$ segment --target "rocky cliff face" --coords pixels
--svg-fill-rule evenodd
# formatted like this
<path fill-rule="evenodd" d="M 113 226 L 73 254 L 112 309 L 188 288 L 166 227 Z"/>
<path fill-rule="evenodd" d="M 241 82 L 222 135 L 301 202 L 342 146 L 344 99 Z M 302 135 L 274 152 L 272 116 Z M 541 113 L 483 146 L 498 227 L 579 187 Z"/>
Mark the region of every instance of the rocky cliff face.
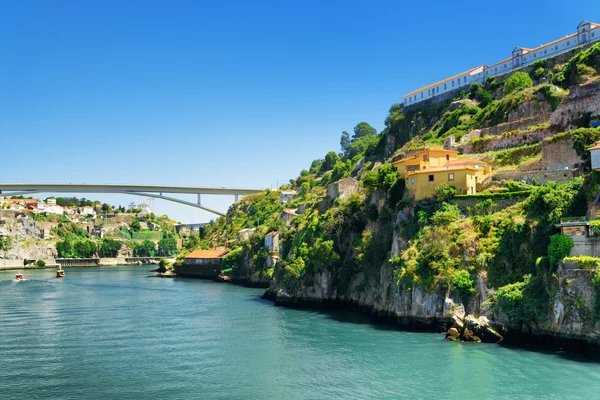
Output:
<path fill-rule="evenodd" d="M 35 221 L 14 211 L 4 211 L 0 217 L 0 232 L 2 236 L 7 238 L 7 245 L 5 249 L 0 251 L 0 259 L 31 259 L 35 260 L 40 259 L 54 258 L 56 255 L 56 250 L 53 243 L 45 241 L 41 236 L 41 232 Z"/>
<path fill-rule="evenodd" d="M 552 113 L 551 120 L 551 125 L 559 127 L 563 130 L 573 129 L 577 127 L 576 121 L 586 114 L 591 116 L 596 115 L 600 115 L 600 82 L 596 82 L 585 85 L 575 86 L 571 88 L 569 94 L 560 104 L 556 110 Z"/>

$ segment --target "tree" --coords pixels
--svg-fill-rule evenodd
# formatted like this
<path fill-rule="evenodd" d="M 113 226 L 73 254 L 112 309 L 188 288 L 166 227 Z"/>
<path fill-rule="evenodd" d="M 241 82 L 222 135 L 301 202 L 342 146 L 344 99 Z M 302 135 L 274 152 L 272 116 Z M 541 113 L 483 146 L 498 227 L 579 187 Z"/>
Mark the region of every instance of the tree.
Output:
<path fill-rule="evenodd" d="M 62 241 L 58 241 L 56 244 L 56 249 L 59 257 L 62 258 L 69 258 L 73 257 L 73 245 L 72 241 L 68 238 L 66 238 L 66 239 Z"/>
<path fill-rule="evenodd" d="M 321 167 L 324 161 L 325 160 L 319 159 L 312 161 L 311 165 L 309 170 L 311 174 L 316 174 L 320 173 Z"/>
<path fill-rule="evenodd" d="M 343 131 L 341 137 L 340 141 L 340 145 L 341 149 L 344 154 L 347 152 L 347 149 L 351 142 L 350 135 L 347 131 Z"/>
<path fill-rule="evenodd" d="M 483 84 L 476 82 L 471 85 L 469 93 L 469 98 L 478 101 L 481 108 L 485 107 L 494 100 L 492 94 L 483 88 Z"/>
<path fill-rule="evenodd" d="M 99 257 L 116 257 L 118 253 L 122 246 L 122 242 L 118 240 L 108 239 L 104 239 L 101 243 L 99 249 Z"/>
<path fill-rule="evenodd" d="M 165 234 L 162 239 L 159 240 L 158 245 L 158 255 L 165 256 L 171 256 L 175 255 L 179 252 L 177 246 L 177 242 L 174 236 L 170 234 Z"/>
<path fill-rule="evenodd" d="M 133 254 L 136 257 L 154 257 L 156 252 L 156 248 L 154 243 L 147 239 L 140 244 L 137 243 L 134 245 Z"/>
<path fill-rule="evenodd" d="M 351 159 L 360 154 L 367 153 L 367 152 L 372 153 L 376 148 L 379 142 L 379 138 L 376 136 L 362 136 L 352 141 L 352 143 L 347 147 L 346 151 L 345 156 Z"/>
<path fill-rule="evenodd" d="M 331 151 L 326 154 L 325 159 L 322 165 L 321 164 L 321 168 L 320 172 L 323 173 L 333 169 L 333 168 L 335 164 L 339 159 L 338 155 L 335 152 Z"/>
<path fill-rule="evenodd" d="M 359 122 L 354 128 L 354 134 L 352 138 L 353 141 L 357 139 L 358 138 L 366 136 L 375 136 L 377 133 L 376 129 L 369 125 L 368 123 L 364 122 Z"/>
<path fill-rule="evenodd" d="M 504 89 L 505 95 L 517 90 L 519 90 L 533 86 L 533 81 L 528 73 L 522 72 L 515 72 L 512 76 L 507 79 L 504 84 Z"/>
<path fill-rule="evenodd" d="M 130 229 L 135 232 L 139 232 L 141 230 L 141 226 L 139 221 L 136 218 L 130 225 Z"/>

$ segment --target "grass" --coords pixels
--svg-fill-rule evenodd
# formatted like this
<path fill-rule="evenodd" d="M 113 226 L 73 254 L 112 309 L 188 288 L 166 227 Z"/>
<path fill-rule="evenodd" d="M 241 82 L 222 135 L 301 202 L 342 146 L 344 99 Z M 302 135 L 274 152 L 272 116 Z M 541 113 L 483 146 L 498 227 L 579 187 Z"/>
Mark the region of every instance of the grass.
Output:
<path fill-rule="evenodd" d="M 162 232 L 158 231 L 142 231 L 140 232 L 132 232 L 132 239 L 138 241 L 150 240 L 151 241 L 157 241 L 161 239 L 162 237 Z"/>

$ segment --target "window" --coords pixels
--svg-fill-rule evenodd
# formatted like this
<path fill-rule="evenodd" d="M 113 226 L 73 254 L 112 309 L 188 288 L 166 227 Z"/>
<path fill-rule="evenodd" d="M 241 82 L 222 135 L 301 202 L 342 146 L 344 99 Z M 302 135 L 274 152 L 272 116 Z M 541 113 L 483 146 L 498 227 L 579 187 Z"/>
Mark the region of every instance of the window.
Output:
<path fill-rule="evenodd" d="M 558 50 L 558 45 L 556 45 L 555 48 L 555 50 Z"/>
<path fill-rule="evenodd" d="M 570 41 L 567 41 L 566 43 L 567 47 L 570 43 Z"/>
<path fill-rule="evenodd" d="M 474 167 L 477 171 L 479 169 L 479 165 L 474 165 Z"/>
<path fill-rule="evenodd" d="M 547 50 L 545 48 L 544 53 L 545 54 L 547 54 Z"/>
<path fill-rule="evenodd" d="M 415 183 L 415 179 L 413 176 L 411 179 L 411 184 L 414 184 Z"/>
<path fill-rule="evenodd" d="M 439 93 L 439 88 L 440 90 L 439 85 L 436 90 L 437 93 Z"/>
<path fill-rule="evenodd" d="M 429 90 L 428 88 L 428 96 L 430 96 L 431 92 L 430 88 Z"/>
<path fill-rule="evenodd" d="M 421 93 L 421 98 L 423 98 L 423 94 L 424 95 L 422 91 Z"/>
<path fill-rule="evenodd" d="M 444 84 L 444 90 L 448 89 L 447 88 L 447 84 L 445 82 Z"/>
<path fill-rule="evenodd" d="M 453 181 L 454 179 L 454 173 L 449 173 L 448 175 L 448 179 L 449 181 Z"/>
<path fill-rule="evenodd" d="M 428 180 L 429 182 L 433 182 L 434 180 L 434 175 L 428 175 Z"/>
<path fill-rule="evenodd" d="M 427 154 L 426 153 L 423 157 L 423 161 L 428 161 L 429 159 Z"/>
<path fill-rule="evenodd" d="M 455 85 L 455 83 L 453 80 L 452 82 L 452 87 L 456 86 Z"/>
<path fill-rule="evenodd" d="M 591 35 L 591 37 L 595 37 L 595 32 L 592 32 Z"/>
<path fill-rule="evenodd" d="M 465 84 L 467 82 L 467 78 L 465 75 L 464 80 Z"/>

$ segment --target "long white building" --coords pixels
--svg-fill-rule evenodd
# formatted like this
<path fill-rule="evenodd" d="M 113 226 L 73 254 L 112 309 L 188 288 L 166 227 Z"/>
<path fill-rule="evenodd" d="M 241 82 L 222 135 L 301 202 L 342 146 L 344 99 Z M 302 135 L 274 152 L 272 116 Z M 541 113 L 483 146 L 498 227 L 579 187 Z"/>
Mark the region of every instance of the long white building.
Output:
<path fill-rule="evenodd" d="M 538 60 L 549 58 L 587 44 L 600 40 L 600 25 L 583 20 L 577 27 L 577 32 L 533 49 L 516 46 L 511 57 L 489 66 L 485 64 L 411 92 L 402 97 L 404 106 L 410 106 L 460 88 L 469 86 L 474 82 L 483 83 L 487 78 L 511 72 L 532 64 Z"/>

